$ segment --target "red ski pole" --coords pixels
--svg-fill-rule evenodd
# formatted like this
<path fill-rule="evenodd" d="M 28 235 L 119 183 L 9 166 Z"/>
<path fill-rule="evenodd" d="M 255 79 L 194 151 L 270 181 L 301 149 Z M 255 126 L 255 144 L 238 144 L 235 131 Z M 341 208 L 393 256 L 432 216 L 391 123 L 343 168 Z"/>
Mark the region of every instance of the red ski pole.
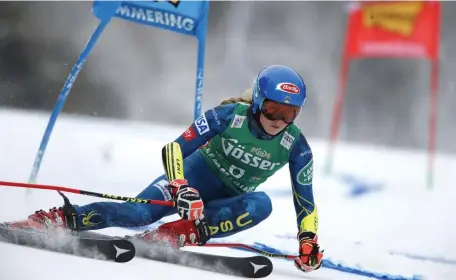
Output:
<path fill-rule="evenodd" d="M 0 186 L 19 187 L 33 189 L 55 190 L 55 191 L 71 193 L 96 197 L 109 199 L 122 201 L 127 202 L 131 202 L 149 204 L 168 206 L 175 207 L 174 201 L 167 201 L 146 199 L 138 198 L 134 198 L 109 194 L 105 194 L 88 191 L 70 188 L 60 186 L 46 185 L 25 183 L 2 181 L 0 181 Z"/>

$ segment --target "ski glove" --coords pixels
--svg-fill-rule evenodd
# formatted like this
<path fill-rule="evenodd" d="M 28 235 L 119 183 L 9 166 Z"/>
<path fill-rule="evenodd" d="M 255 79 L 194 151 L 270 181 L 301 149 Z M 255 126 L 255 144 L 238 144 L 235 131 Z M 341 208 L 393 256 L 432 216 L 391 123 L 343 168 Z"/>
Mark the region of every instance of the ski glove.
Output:
<path fill-rule="evenodd" d="M 175 179 L 169 183 L 168 188 L 169 188 L 176 205 L 178 212 L 179 216 L 183 219 L 190 220 L 200 220 L 203 216 L 204 205 L 199 193 L 197 190 L 189 186 L 186 179 Z"/>
<path fill-rule="evenodd" d="M 311 232 L 302 232 L 298 234 L 299 246 L 299 255 L 294 261 L 295 266 L 299 269 L 304 272 L 310 272 L 316 270 L 320 268 L 323 256 L 323 251 L 320 251 L 320 248 L 318 244 L 318 236 Z"/>

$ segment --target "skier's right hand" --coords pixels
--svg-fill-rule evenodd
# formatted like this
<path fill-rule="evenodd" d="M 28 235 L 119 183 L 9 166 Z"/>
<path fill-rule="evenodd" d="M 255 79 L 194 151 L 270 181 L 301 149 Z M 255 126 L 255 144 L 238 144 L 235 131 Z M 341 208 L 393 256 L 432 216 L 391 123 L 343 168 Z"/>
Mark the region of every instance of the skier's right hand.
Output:
<path fill-rule="evenodd" d="M 189 220 L 198 220 L 203 218 L 204 205 L 199 193 L 197 190 L 189 186 L 186 179 L 175 179 L 169 183 L 168 187 L 170 190 L 176 205 L 178 214 L 184 219 Z"/>

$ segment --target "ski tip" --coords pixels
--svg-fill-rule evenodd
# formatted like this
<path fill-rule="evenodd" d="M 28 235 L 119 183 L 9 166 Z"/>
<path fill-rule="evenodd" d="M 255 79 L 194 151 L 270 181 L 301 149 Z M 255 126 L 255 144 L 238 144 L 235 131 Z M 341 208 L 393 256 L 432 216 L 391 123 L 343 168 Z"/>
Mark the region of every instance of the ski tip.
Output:
<path fill-rule="evenodd" d="M 250 263 L 251 267 L 251 269 L 249 275 L 245 275 L 246 277 L 251 278 L 263 278 L 268 276 L 272 273 L 273 269 L 273 264 L 270 259 L 264 256 L 256 256 L 248 258 L 248 262 Z"/>
<path fill-rule="evenodd" d="M 118 240 L 113 240 L 112 245 L 114 250 L 115 256 L 114 262 L 123 263 L 128 262 L 133 259 L 136 253 L 135 246 L 129 241 L 124 239 L 120 239 Z"/>

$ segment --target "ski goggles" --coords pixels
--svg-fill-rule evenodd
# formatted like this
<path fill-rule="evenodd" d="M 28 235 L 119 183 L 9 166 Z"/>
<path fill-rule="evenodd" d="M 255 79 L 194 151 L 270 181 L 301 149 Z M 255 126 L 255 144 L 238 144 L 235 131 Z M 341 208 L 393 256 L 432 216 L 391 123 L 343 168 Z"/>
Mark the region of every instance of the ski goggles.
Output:
<path fill-rule="evenodd" d="M 301 107 L 285 104 L 280 103 L 270 100 L 265 99 L 260 106 L 261 110 L 260 110 L 263 115 L 268 119 L 273 121 L 278 120 L 282 120 L 287 124 L 291 124 L 296 118 L 299 114 L 301 110 Z"/>

